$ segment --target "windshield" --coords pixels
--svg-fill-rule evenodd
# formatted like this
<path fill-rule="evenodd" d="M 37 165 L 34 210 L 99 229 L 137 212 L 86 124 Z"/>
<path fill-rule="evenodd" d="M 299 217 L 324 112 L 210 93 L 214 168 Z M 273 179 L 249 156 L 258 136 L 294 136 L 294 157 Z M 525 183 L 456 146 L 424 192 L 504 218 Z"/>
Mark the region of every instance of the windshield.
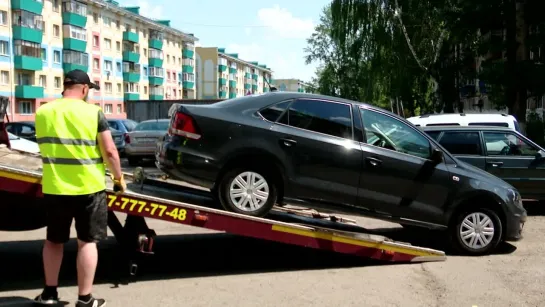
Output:
<path fill-rule="evenodd" d="M 138 123 L 132 120 L 123 120 L 122 122 L 125 127 L 129 132 L 134 130 Z"/>
<path fill-rule="evenodd" d="M 146 122 L 142 122 L 137 125 L 136 126 L 134 130 L 135 131 L 166 131 L 168 130 L 170 121 L 148 121 Z"/>

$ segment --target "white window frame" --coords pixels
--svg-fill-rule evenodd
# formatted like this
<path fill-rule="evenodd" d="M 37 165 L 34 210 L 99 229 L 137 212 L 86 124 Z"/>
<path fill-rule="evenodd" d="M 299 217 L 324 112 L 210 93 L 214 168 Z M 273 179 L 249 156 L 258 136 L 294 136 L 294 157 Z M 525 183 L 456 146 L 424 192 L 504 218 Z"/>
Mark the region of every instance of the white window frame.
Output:
<path fill-rule="evenodd" d="M 148 76 L 151 77 L 157 77 L 164 78 L 165 74 L 165 72 L 164 68 L 154 67 L 148 67 Z"/>
<path fill-rule="evenodd" d="M 3 40 L 1 41 L 0 42 L 0 55 L 7 56 L 9 56 L 9 45 L 8 41 Z"/>
<path fill-rule="evenodd" d="M 111 50 L 112 48 L 112 40 L 109 38 L 104 38 L 104 43 L 106 51 L 107 50 Z"/>
<path fill-rule="evenodd" d="M 61 87 L 61 78 L 59 77 L 55 77 L 54 80 L 54 88 L 56 89 L 60 89 Z"/>
<path fill-rule="evenodd" d="M 3 70 L 1 71 L 0 72 L 0 84 L 5 85 L 9 85 L 10 83 L 10 76 L 9 71 L 5 71 Z"/>
<path fill-rule="evenodd" d="M 139 93 L 139 85 L 138 83 L 128 82 L 124 82 L 124 87 L 125 93 Z"/>
<path fill-rule="evenodd" d="M 104 104 L 104 114 L 113 114 L 113 105 L 111 103 L 108 103 Z"/>
<path fill-rule="evenodd" d="M 107 72 L 111 72 L 109 73 L 113 72 L 113 62 L 109 60 L 104 60 L 104 70 Z"/>
<path fill-rule="evenodd" d="M 112 83 L 110 82 L 105 82 L 104 86 L 106 94 L 107 93 L 112 93 L 113 89 Z"/>
<path fill-rule="evenodd" d="M 100 62 L 98 58 L 93 58 L 93 69 L 97 70 L 100 69 Z"/>
<path fill-rule="evenodd" d="M 18 113 L 24 115 L 32 115 L 34 111 L 32 110 L 34 109 L 31 101 L 19 101 L 18 104 Z M 24 112 L 25 106 L 28 106 L 28 112 Z"/>
<path fill-rule="evenodd" d="M 8 24 L 8 18 L 7 11 L 1 10 L 0 11 L 0 26 L 7 26 Z"/>
<path fill-rule="evenodd" d="M 87 30 L 85 29 L 70 25 L 63 25 L 63 35 L 70 38 L 79 40 L 87 42 Z"/>
<path fill-rule="evenodd" d="M 53 55 L 53 59 L 54 63 L 59 64 L 61 63 L 61 52 L 57 50 L 54 50 Z"/>
<path fill-rule="evenodd" d="M 39 85 L 42 87 L 46 88 L 47 86 L 47 76 L 45 75 L 40 75 L 38 81 Z"/>

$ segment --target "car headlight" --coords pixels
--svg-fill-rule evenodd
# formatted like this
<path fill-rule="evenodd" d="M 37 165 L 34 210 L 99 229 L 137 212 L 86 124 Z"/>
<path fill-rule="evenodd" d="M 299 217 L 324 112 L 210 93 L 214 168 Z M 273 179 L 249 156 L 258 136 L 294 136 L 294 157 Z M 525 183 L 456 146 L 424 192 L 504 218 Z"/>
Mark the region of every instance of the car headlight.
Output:
<path fill-rule="evenodd" d="M 507 195 L 510 201 L 516 204 L 521 205 L 522 205 L 522 203 L 521 196 L 519 192 L 513 189 L 508 189 L 507 191 Z"/>

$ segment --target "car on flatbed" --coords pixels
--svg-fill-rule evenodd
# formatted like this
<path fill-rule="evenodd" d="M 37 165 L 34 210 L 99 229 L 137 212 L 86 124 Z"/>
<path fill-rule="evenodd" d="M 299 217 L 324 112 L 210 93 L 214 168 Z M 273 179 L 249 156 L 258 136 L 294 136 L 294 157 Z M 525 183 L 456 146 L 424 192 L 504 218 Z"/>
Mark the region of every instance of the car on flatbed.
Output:
<path fill-rule="evenodd" d="M 520 192 L 523 199 L 545 201 L 545 190 L 543 184 L 545 180 L 545 149 L 540 146 L 519 132 L 506 127 L 474 126 L 469 127 L 452 126 L 421 127 L 421 129 L 437 141 L 454 156 L 460 160 L 473 165 L 494 175 L 508 182 Z"/>
<path fill-rule="evenodd" d="M 179 105 L 172 116 L 169 130 L 156 145 L 156 166 L 174 178 L 210 189 L 226 210 L 255 216 L 265 216 L 275 204 L 295 204 L 332 212 L 360 215 L 397 222 L 403 225 L 447 230 L 454 247 L 473 255 L 489 253 L 501 242 L 520 239 L 526 215 L 519 192 L 512 186 L 501 179 L 456 158 L 431 137 L 401 117 L 372 105 L 328 96 L 293 92 L 272 92 L 266 94 L 245 96 L 207 105 Z"/>

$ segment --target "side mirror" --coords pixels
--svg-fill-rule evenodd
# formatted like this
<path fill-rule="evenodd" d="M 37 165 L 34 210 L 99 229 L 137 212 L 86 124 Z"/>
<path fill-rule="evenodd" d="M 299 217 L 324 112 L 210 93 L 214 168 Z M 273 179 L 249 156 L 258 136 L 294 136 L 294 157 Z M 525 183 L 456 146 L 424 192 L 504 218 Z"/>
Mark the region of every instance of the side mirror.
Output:
<path fill-rule="evenodd" d="M 545 151 L 541 150 L 539 150 L 536 154 L 535 158 L 538 159 L 544 159 L 545 157 Z"/>
<path fill-rule="evenodd" d="M 433 148 L 431 153 L 430 160 L 434 162 L 435 164 L 439 164 L 443 162 L 444 160 L 443 152 L 440 150 L 436 148 Z"/>

